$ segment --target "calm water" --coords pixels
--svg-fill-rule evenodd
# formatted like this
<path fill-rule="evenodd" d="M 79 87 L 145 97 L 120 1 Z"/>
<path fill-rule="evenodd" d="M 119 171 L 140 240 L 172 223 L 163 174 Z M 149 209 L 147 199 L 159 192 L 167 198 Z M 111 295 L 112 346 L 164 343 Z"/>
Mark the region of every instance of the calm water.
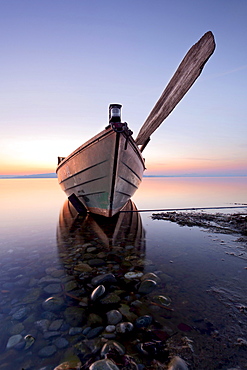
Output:
<path fill-rule="evenodd" d="M 170 336 L 170 353 L 179 355 L 185 359 L 191 369 L 247 369 L 247 289 L 246 285 L 247 265 L 246 245 L 238 241 L 236 235 L 217 234 L 195 227 L 181 227 L 176 224 L 161 220 L 152 220 L 150 212 L 127 214 L 122 213 L 120 218 L 105 222 L 90 217 L 84 218 L 71 213 L 65 196 L 58 186 L 56 179 L 14 179 L 0 181 L 1 210 L 0 215 L 0 317 L 1 321 L 0 342 L 0 369 L 30 370 L 35 369 L 53 369 L 64 361 L 77 362 L 87 357 L 79 345 L 85 338 L 81 332 L 73 333 L 72 328 L 84 328 L 98 326 L 91 320 L 88 297 L 88 291 L 93 288 L 89 283 L 94 274 L 111 272 L 119 276 L 127 271 L 153 272 L 160 278 L 155 294 L 169 297 L 171 303 L 168 309 L 151 304 L 147 297 L 142 298 L 142 308 L 136 314 L 150 314 L 162 333 Z M 145 178 L 133 201 L 139 210 L 155 210 L 171 208 L 212 207 L 228 207 L 247 203 L 247 178 Z M 82 323 L 68 317 L 69 307 L 81 307 L 90 318 Z M 51 310 L 43 305 L 49 297 L 58 297 L 63 303 L 59 310 Z M 77 261 L 91 263 L 92 269 L 85 272 Z M 105 325 L 104 313 L 93 308 L 95 314 L 102 317 L 101 327 Z M 87 342 L 90 352 L 98 339 L 94 337 Z M 93 266 L 94 256 L 103 260 L 101 266 Z M 246 212 L 247 209 L 229 209 L 221 212 Z M 125 303 L 129 301 L 122 292 Z M 131 356 L 137 351 L 130 349 Z M 124 346 L 129 347 L 124 338 Z M 129 337 L 132 344 L 135 338 Z"/>

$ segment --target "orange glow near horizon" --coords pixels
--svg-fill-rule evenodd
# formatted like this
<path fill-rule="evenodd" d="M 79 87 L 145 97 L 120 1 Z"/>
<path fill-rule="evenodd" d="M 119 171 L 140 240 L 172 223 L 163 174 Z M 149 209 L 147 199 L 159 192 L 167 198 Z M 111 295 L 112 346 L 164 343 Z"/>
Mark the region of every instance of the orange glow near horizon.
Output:
<path fill-rule="evenodd" d="M 0 175 L 25 175 L 45 173 L 54 173 L 56 170 L 58 156 L 66 156 L 80 144 L 75 140 L 71 140 L 68 144 L 65 139 L 56 142 L 55 139 L 39 139 L 25 140 L 27 139 L 20 140 L 14 139 L 10 142 L 6 140 L 0 148 Z"/>
<path fill-rule="evenodd" d="M 26 175 L 46 173 L 55 173 L 57 164 L 57 155 L 66 156 L 79 145 L 77 141 L 73 140 L 66 142 L 66 139 L 58 141 L 50 139 L 34 140 L 16 140 L 12 142 L 5 141 L 3 146 L 0 149 L 0 175 Z M 181 176 L 186 175 L 206 176 L 211 174 L 216 176 L 224 174 L 235 175 L 247 175 L 247 170 L 246 160 L 228 157 L 227 159 L 207 157 L 209 158 L 185 158 L 177 153 L 175 158 L 171 156 L 158 158 L 157 151 L 151 151 L 147 153 L 146 165 L 147 169 L 144 174 L 149 175 Z"/>
<path fill-rule="evenodd" d="M 237 162 L 231 161 L 227 163 L 217 160 L 213 162 L 204 160 L 200 161 L 191 159 L 192 160 L 170 160 L 166 163 L 147 163 L 147 169 L 144 173 L 144 175 L 150 175 L 181 176 L 188 174 L 191 175 L 206 175 L 207 173 L 214 175 L 227 173 L 231 175 L 237 173 L 247 174 L 246 162 L 242 161 Z M 53 162 L 36 160 L 31 158 L 29 161 L 22 161 L 19 157 L 14 162 L 11 157 L 9 160 L 0 160 L 0 175 L 26 175 L 48 173 L 55 173 L 57 164 L 55 157 Z"/>
<path fill-rule="evenodd" d="M 46 165 L 42 163 L 34 163 L 36 164 L 30 163 L 24 163 L 16 161 L 18 162 L 13 163 L 15 164 L 6 162 L 4 163 L 0 162 L 0 175 L 29 175 L 34 174 L 51 173 L 55 172 L 56 168 L 56 162 L 52 167 L 52 164 L 48 165 Z"/>

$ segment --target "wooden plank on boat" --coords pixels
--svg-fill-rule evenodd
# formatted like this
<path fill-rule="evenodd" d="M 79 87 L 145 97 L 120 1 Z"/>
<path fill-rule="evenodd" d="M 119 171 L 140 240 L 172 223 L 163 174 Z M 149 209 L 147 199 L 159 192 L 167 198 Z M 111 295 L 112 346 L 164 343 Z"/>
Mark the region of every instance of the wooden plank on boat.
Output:
<path fill-rule="evenodd" d="M 171 112 L 183 97 L 199 76 L 205 64 L 214 51 L 215 45 L 214 37 L 211 31 L 209 31 L 194 45 L 191 48 L 185 56 L 172 78 L 154 107 L 150 114 L 147 118 L 140 130 L 135 141 L 136 141 L 137 145 L 145 145 L 148 141 L 151 135 Z"/>

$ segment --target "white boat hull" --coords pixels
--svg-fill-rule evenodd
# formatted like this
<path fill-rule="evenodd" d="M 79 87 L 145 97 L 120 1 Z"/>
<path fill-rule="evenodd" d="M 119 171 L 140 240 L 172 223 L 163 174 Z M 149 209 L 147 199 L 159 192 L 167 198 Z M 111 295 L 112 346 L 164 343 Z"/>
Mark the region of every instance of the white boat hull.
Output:
<path fill-rule="evenodd" d="M 57 171 L 59 184 L 71 200 L 77 198 L 89 212 L 105 216 L 110 217 L 119 212 L 133 195 L 137 189 L 141 181 L 145 167 L 144 160 L 133 138 L 124 133 L 117 133 L 110 127 L 100 133 L 87 142 L 61 161 L 58 166 Z"/>

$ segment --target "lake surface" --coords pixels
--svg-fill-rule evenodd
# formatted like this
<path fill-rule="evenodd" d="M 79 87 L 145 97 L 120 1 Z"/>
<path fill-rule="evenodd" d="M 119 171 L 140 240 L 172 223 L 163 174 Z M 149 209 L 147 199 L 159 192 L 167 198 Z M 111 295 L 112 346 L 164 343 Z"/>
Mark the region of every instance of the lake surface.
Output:
<path fill-rule="evenodd" d="M 126 351 L 142 369 L 158 369 L 157 361 L 166 365 L 171 357 L 178 355 L 187 362 L 189 369 L 247 369 L 247 246 L 245 238 L 237 234 L 216 233 L 211 230 L 200 227 L 183 227 L 168 221 L 152 219 L 151 215 L 163 209 L 204 208 L 215 208 L 209 212 L 236 213 L 247 213 L 247 208 L 230 208 L 247 205 L 247 177 L 233 178 L 146 178 L 132 200 L 141 212 L 123 213 L 111 220 L 105 220 L 89 216 L 78 216 L 70 206 L 56 179 L 12 179 L 0 180 L 0 197 L 1 201 L 0 226 L 0 369 L 50 370 L 67 361 L 72 369 L 79 368 L 77 364 L 99 359 L 102 346 L 111 339 L 123 345 Z M 117 308 L 122 314 L 122 321 L 134 323 L 134 329 L 127 334 L 120 331 L 106 332 L 108 312 Z M 142 276 L 131 279 L 124 277 L 127 272 L 144 274 L 151 273 L 158 278 L 150 291 L 141 292 L 140 283 Z M 104 295 L 93 290 L 98 287 L 93 282 L 93 277 L 111 273 L 117 280 L 103 283 L 106 289 Z M 143 315 L 153 321 L 140 329 L 135 321 Z M 229 207 L 221 210 L 216 207 Z"/>

